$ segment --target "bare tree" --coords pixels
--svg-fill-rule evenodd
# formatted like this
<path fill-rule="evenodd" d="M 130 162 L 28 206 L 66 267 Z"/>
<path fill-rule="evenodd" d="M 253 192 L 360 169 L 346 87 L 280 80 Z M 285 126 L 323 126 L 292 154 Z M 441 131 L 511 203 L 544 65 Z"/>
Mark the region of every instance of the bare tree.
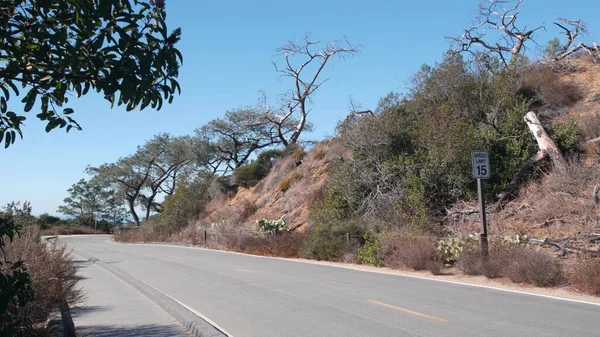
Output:
<path fill-rule="evenodd" d="M 490 0 L 482 2 L 479 6 L 479 13 L 473 26 L 465 30 L 460 36 L 447 38 L 456 44 L 454 51 L 460 53 L 467 52 L 478 58 L 482 55 L 488 56 L 492 55 L 497 56 L 501 63 L 506 67 L 518 55 L 522 55 L 526 48 L 526 43 L 530 41 L 534 42 L 534 33 L 541 29 L 545 29 L 544 24 L 530 30 L 526 26 L 520 29 L 517 25 L 516 22 L 520 13 L 518 8 L 524 0 Z M 498 38 L 488 37 L 490 30 L 499 33 Z"/>
<path fill-rule="evenodd" d="M 289 42 L 277 50 L 278 54 L 284 57 L 284 65 L 279 67 L 274 61 L 275 70 L 285 78 L 291 78 L 293 82 L 293 88 L 284 95 L 284 103 L 280 114 L 277 114 L 270 120 L 277 125 L 278 137 L 283 145 L 295 144 L 307 125 L 307 116 L 310 111 L 307 105 L 309 100 L 315 91 L 319 89 L 326 80 L 320 80 L 321 74 L 329 60 L 336 56 L 343 58 L 358 53 L 359 47 L 350 43 L 347 39 L 329 41 L 325 47 L 319 51 L 312 50 L 322 42 L 311 38 L 310 34 L 306 34 L 302 42 Z M 298 120 L 294 129 L 288 138 L 283 133 L 285 123 L 294 115 L 298 116 Z"/>
<path fill-rule="evenodd" d="M 581 20 L 570 20 L 563 18 L 558 18 L 554 24 L 563 30 L 563 34 L 568 38 L 566 42 L 554 57 L 558 60 L 566 58 L 578 51 L 583 50 L 587 51 L 597 63 L 600 59 L 600 47 L 597 42 L 593 42 L 591 46 L 587 45 L 582 42 L 577 42 L 579 35 L 587 33 L 588 29 L 587 25 Z"/>

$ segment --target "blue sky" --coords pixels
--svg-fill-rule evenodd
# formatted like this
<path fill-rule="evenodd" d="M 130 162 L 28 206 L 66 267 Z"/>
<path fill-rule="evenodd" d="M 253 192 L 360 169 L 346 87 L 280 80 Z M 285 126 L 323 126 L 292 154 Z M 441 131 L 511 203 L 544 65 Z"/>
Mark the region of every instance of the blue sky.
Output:
<path fill-rule="evenodd" d="M 185 58 L 179 79 L 183 93 L 159 112 L 149 110 L 128 112 L 121 108 L 110 109 L 109 103 L 93 93 L 79 100 L 71 100 L 70 105 L 77 112 L 73 115 L 83 128 L 83 132 L 55 130 L 48 134 L 43 131 L 44 124 L 36 120 L 34 113 L 28 114 L 23 139 L 8 149 L 0 149 L 0 174 L 3 178 L 0 206 L 12 200 L 30 200 L 35 214 L 46 212 L 55 214 L 70 185 L 85 176 L 84 167 L 113 161 L 134 151 L 137 146 L 161 131 L 177 135 L 190 134 L 196 128 L 221 115 L 228 109 L 256 103 L 260 91 L 264 91 L 272 100 L 287 90 L 284 82 L 279 81 L 271 63 L 276 48 L 291 39 L 303 37 L 306 32 L 311 32 L 314 38 L 324 41 L 346 36 L 353 42 L 362 46 L 362 52 L 344 61 L 334 61 L 323 76 L 330 79 L 314 97 L 313 112 L 309 116 L 316 130 L 306 138 L 318 139 L 332 134 L 336 122 L 347 114 L 349 95 L 368 108 L 374 108 L 379 98 L 391 91 L 403 92 L 412 74 L 423 64 L 437 62 L 449 45 L 443 36 L 458 35 L 463 27 L 467 27 L 476 13 L 478 1 L 393 1 L 373 0 L 368 2 L 355 0 L 253 1 L 237 0 L 216 1 L 167 0 L 169 29 L 181 27 L 184 35 L 178 46 Z M 521 8 L 520 23 L 532 26 L 545 23 L 549 31 L 538 33 L 538 41 L 542 45 L 558 32 L 551 21 L 560 16 L 586 19 L 591 29 L 590 40 L 600 40 L 600 22 L 594 18 L 600 11 L 600 1 L 525 0 Z"/>

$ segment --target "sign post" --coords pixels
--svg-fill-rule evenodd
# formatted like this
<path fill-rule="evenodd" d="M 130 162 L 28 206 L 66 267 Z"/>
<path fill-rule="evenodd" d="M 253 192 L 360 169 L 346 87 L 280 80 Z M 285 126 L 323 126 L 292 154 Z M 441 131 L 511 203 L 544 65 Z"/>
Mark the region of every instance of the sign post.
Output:
<path fill-rule="evenodd" d="M 482 257 L 487 258 L 489 249 L 488 246 L 486 211 L 484 195 L 484 179 L 489 179 L 491 175 L 490 163 L 489 158 L 489 153 L 486 151 L 472 151 L 472 162 L 473 178 L 477 179 L 478 194 L 480 213 L 480 219 L 482 227 L 482 232 L 480 235 L 480 246 Z"/>

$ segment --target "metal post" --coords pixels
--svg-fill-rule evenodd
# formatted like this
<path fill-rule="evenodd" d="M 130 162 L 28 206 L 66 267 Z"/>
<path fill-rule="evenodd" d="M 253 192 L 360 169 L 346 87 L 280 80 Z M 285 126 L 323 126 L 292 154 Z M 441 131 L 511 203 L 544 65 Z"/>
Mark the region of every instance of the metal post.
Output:
<path fill-rule="evenodd" d="M 480 235 L 480 246 L 481 254 L 483 258 L 487 258 L 489 250 L 488 245 L 488 235 L 486 217 L 486 211 L 484 195 L 484 181 L 481 179 L 477 179 L 478 193 L 480 213 L 480 219 L 482 227 L 482 232 Z"/>
<path fill-rule="evenodd" d="M 207 242 L 207 230 L 204 230 L 204 241 Z"/>

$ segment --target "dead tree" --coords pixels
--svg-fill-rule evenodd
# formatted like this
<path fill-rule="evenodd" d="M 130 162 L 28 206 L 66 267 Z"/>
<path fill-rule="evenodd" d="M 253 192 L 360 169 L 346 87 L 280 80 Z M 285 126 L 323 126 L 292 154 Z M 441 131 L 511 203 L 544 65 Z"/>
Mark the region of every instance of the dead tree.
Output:
<path fill-rule="evenodd" d="M 580 34 L 584 34 L 588 32 L 587 25 L 581 20 L 570 20 L 562 18 L 558 18 L 558 22 L 554 22 L 554 24 L 563 30 L 563 34 L 567 37 L 567 41 L 562 47 L 560 51 L 555 55 L 555 59 L 558 60 L 564 59 L 577 52 L 583 50 L 587 52 L 591 55 L 594 62 L 598 62 L 600 59 L 600 46 L 594 41 L 591 46 L 587 45 L 582 42 L 576 42 Z"/>
<path fill-rule="evenodd" d="M 566 172 L 567 168 L 566 162 L 560 150 L 554 141 L 549 137 L 534 111 L 530 111 L 525 115 L 524 119 L 528 126 L 531 133 L 537 142 L 539 151 L 532 157 L 519 169 L 505 189 L 498 196 L 497 208 L 501 207 L 503 202 L 516 191 L 522 178 L 529 169 L 549 156 L 552 161 L 555 170 L 562 173 Z"/>
<path fill-rule="evenodd" d="M 461 35 L 457 37 L 448 37 L 456 46 L 454 51 L 459 53 L 468 52 L 478 59 L 482 56 L 497 56 L 500 61 L 505 67 L 509 65 L 514 58 L 524 52 L 528 41 L 534 41 L 533 35 L 537 31 L 545 27 L 542 25 L 532 29 L 517 27 L 516 22 L 519 15 L 519 7 L 524 0 L 513 1 L 511 0 L 492 0 L 483 2 L 479 6 L 479 14 L 476 19 L 476 24 L 472 27 L 465 29 Z M 495 30 L 501 34 L 495 41 L 487 38 L 489 30 Z"/>
<path fill-rule="evenodd" d="M 279 54 L 285 58 L 284 66 L 280 67 L 274 62 L 275 69 L 282 77 L 291 78 L 293 82 L 293 88 L 284 95 L 284 102 L 281 115 L 272 120 L 278 125 L 278 136 L 284 146 L 295 144 L 307 125 L 307 116 L 310 111 L 307 105 L 309 100 L 313 94 L 326 80 L 320 80 L 321 74 L 329 60 L 336 56 L 344 57 L 355 54 L 359 51 L 359 47 L 352 44 L 346 39 L 331 41 L 320 51 L 311 50 L 321 43 L 312 39 L 308 33 L 302 43 L 290 42 L 277 50 Z M 285 122 L 297 114 L 298 121 L 292 133 L 287 137 L 283 134 Z"/>

